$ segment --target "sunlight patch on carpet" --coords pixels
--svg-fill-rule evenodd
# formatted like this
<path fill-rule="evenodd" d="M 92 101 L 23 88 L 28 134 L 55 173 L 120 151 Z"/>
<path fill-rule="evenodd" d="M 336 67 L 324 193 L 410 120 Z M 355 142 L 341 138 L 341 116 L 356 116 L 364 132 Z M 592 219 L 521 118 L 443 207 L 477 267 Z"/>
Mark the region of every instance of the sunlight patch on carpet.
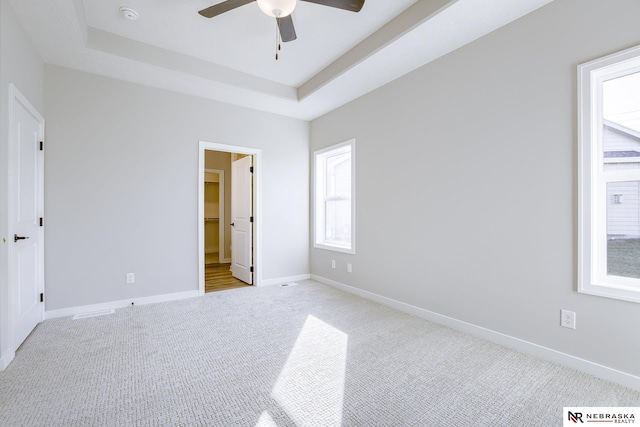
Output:
<path fill-rule="evenodd" d="M 278 427 L 277 425 L 268 412 L 268 411 L 265 410 L 261 415 L 255 427 Z"/>
<path fill-rule="evenodd" d="M 348 335 L 332 326 L 309 314 L 272 392 L 272 396 L 298 427 L 315 426 L 336 427 L 341 426 L 344 394 Z"/>

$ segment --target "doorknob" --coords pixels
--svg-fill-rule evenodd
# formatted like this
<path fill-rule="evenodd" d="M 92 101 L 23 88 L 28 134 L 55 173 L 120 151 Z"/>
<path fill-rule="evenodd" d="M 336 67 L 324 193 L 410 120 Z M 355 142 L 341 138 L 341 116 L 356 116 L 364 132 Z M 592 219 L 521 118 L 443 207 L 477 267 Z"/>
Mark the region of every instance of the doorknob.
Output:
<path fill-rule="evenodd" d="M 14 242 L 17 242 L 19 240 L 29 239 L 29 237 L 23 236 L 17 236 L 15 233 L 14 236 Z"/>
<path fill-rule="evenodd" d="M 235 225 L 235 223 L 234 222 L 229 225 L 234 227 Z"/>

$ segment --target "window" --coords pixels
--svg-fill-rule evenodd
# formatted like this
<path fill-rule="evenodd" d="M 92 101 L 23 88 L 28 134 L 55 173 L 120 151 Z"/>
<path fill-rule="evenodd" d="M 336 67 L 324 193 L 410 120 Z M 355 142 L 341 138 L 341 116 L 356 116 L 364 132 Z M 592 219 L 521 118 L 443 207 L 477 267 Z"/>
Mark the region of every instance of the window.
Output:
<path fill-rule="evenodd" d="M 314 217 L 314 247 L 355 254 L 355 140 L 351 140 L 314 152 L 314 171 L 315 175 L 314 186 L 315 190 Z"/>
<path fill-rule="evenodd" d="M 638 46 L 579 66 L 578 80 L 579 86 L 579 253 L 578 291 L 586 293 L 631 301 L 640 302 L 640 46 Z"/>

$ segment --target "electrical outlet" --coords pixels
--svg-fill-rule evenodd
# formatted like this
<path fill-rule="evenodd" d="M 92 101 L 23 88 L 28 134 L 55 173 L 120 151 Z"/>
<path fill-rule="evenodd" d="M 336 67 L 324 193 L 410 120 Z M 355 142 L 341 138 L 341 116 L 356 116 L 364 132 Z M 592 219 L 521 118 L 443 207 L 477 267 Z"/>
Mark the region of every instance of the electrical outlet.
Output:
<path fill-rule="evenodd" d="M 350 273 L 352 272 L 352 265 L 351 263 L 347 263 L 347 272 Z"/>
<path fill-rule="evenodd" d="M 127 273 L 126 276 L 126 283 L 129 284 L 134 284 L 135 282 L 135 273 Z"/>
<path fill-rule="evenodd" d="M 571 311 L 565 310 L 561 310 L 561 326 L 573 329 L 576 329 L 576 313 Z"/>
<path fill-rule="evenodd" d="M 337 261 L 333 260 L 331 262 L 331 266 L 334 270 L 336 267 L 336 262 Z"/>

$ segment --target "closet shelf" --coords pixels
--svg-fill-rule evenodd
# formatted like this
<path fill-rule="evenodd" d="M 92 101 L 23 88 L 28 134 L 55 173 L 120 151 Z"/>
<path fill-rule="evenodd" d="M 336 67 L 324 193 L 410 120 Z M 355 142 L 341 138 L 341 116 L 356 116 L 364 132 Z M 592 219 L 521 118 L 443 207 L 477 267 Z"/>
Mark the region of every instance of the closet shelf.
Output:
<path fill-rule="evenodd" d="M 205 218 L 205 221 L 219 221 L 219 218 Z"/>

